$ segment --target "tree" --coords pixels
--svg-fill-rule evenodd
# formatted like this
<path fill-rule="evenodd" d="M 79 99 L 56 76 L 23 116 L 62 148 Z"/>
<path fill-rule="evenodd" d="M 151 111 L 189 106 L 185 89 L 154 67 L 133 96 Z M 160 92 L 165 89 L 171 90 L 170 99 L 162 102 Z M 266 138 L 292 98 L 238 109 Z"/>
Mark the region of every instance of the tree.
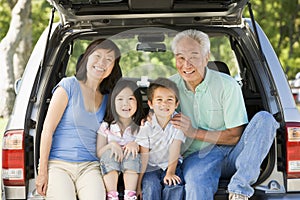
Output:
<path fill-rule="evenodd" d="M 27 41 L 29 41 L 31 37 L 31 23 L 30 19 L 31 7 L 31 0 L 19 0 L 15 5 L 12 11 L 12 15 L 11 19 L 10 26 L 6 35 L 2 40 L 0 44 L 0 64 L 1 62 L 0 71 L 0 116 L 7 117 L 9 116 L 12 110 L 15 97 L 14 88 L 14 83 L 16 77 L 14 73 L 14 61 L 24 68 L 24 64 L 28 58 L 25 48 L 28 48 L 28 44 L 32 43 Z M 14 5 L 14 1 L 9 1 L 10 5 Z M 31 53 L 31 46 L 29 46 L 30 50 Z"/>

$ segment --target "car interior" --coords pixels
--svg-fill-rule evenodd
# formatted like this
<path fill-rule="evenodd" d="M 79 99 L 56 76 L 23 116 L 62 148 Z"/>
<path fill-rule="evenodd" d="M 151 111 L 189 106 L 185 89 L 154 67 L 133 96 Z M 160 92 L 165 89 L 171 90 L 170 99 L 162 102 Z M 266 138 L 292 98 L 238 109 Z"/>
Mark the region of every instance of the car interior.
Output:
<path fill-rule="evenodd" d="M 139 85 L 142 94 L 146 113 L 148 109 L 146 91 L 148 82 L 153 80 L 160 76 L 168 77 L 176 73 L 175 62 L 170 47 L 170 43 L 172 39 L 177 31 L 163 29 L 159 29 L 159 32 L 155 29 L 153 37 L 148 33 L 153 33 L 153 31 L 136 29 L 122 32 L 108 38 L 112 40 L 121 48 L 121 60 L 120 64 L 124 78 L 130 79 L 136 81 Z M 250 64 L 243 54 L 241 49 L 243 44 L 239 40 L 225 30 L 222 34 L 216 34 L 209 30 L 205 31 L 211 36 L 211 55 L 208 67 L 226 74 L 235 78 L 240 85 L 243 93 L 248 114 L 249 121 L 255 113 L 261 110 L 265 110 L 263 100 L 264 96 L 259 89 L 259 84 L 254 77 L 257 72 L 253 71 Z M 63 77 L 75 75 L 78 62 L 81 58 L 85 48 L 90 41 L 100 37 L 109 37 L 101 32 L 97 33 L 89 33 L 85 35 L 76 37 L 71 41 L 66 42 L 62 44 L 63 48 L 58 51 L 58 55 L 55 64 L 51 73 L 52 75 L 48 77 L 52 81 L 48 81 L 47 91 L 43 96 L 43 103 L 41 111 L 37 125 L 37 129 L 35 155 L 39 158 L 39 148 L 40 134 L 42 130 L 42 126 L 51 97 L 51 93 L 52 89 Z M 261 167 L 261 178 L 257 181 L 257 185 L 271 170 L 270 165 L 273 155 L 268 155 Z M 220 185 L 224 194 L 228 180 L 221 180 Z M 36 163 L 40 159 L 35 159 Z M 225 54 L 219 53 L 225 51 Z M 164 63 L 167 59 L 168 63 Z"/>

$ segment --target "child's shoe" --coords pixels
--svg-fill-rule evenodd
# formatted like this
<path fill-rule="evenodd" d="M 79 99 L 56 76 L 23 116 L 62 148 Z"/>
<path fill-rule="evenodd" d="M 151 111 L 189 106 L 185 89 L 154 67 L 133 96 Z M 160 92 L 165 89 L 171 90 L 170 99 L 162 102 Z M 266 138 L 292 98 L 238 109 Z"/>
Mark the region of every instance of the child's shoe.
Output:
<path fill-rule="evenodd" d="M 106 196 L 107 196 L 107 200 L 119 200 L 118 196 L 118 192 L 116 191 L 111 191 L 109 192 L 108 192 Z"/>
<path fill-rule="evenodd" d="M 136 191 L 128 190 L 123 191 L 125 192 L 124 199 L 125 200 L 137 200 Z"/>

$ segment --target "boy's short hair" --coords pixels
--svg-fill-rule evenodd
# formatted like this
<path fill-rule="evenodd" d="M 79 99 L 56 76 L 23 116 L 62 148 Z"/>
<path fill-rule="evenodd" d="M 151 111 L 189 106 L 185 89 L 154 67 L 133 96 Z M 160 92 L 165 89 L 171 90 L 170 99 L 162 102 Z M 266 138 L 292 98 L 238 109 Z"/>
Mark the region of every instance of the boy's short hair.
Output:
<path fill-rule="evenodd" d="M 149 101 L 152 101 L 153 99 L 154 92 L 157 88 L 161 87 L 165 88 L 170 89 L 174 92 L 176 98 L 176 102 L 178 102 L 180 98 L 179 97 L 179 91 L 177 86 L 174 82 L 169 79 L 161 77 L 157 78 L 157 79 L 150 83 L 150 85 L 147 90 L 147 96 Z"/>

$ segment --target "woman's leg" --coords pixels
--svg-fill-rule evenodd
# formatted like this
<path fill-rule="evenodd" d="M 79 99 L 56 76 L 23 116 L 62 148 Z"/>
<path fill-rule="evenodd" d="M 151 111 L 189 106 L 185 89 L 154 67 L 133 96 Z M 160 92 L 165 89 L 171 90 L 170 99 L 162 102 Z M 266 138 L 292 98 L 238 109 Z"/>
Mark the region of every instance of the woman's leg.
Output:
<path fill-rule="evenodd" d="M 77 191 L 79 200 L 105 200 L 106 196 L 105 186 L 104 185 L 100 171 L 99 164 L 98 162 L 84 162 L 86 163 L 81 163 L 78 171 L 76 183 Z"/>
<path fill-rule="evenodd" d="M 70 200 L 76 200 L 76 191 L 75 186 L 73 181 L 74 177 L 72 173 L 72 172 L 76 170 L 76 166 L 72 163 L 65 162 L 61 161 L 49 161 L 48 170 L 48 188 L 46 194 L 46 199 L 49 200 L 55 200 L 59 199 Z"/>

